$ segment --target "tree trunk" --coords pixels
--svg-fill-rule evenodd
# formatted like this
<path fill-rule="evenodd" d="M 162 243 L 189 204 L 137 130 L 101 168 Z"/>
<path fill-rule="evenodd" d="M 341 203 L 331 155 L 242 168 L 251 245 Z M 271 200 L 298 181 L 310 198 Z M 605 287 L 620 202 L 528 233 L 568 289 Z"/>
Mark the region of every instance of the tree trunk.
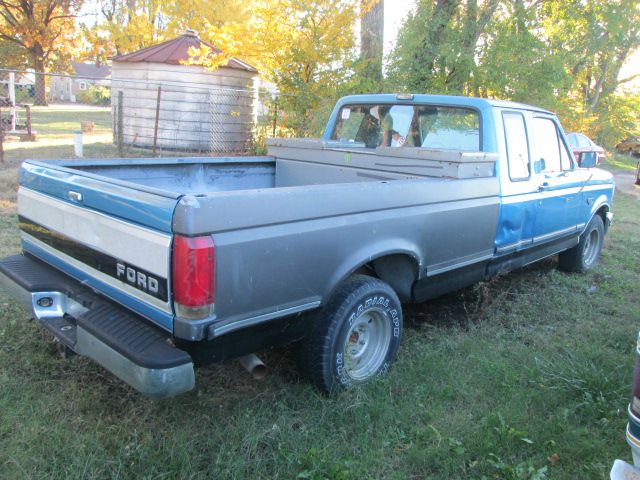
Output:
<path fill-rule="evenodd" d="M 35 71 L 35 98 L 34 105 L 43 106 L 48 106 L 47 98 L 46 93 L 46 81 L 44 73 L 45 68 L 44 61 L 41 56 L 33 55 L 33 67 Z"/>
<path fill-rule="evenodd" d="M 366 12 L 362 15 L 361 26 L 361 47 L 360 58 L 365 64 L 364 72 L 365 77 L 377 83 L 382 81 L 383 40 L 384 32 L 384 0 L 361 0 L 361 9 Z"/>

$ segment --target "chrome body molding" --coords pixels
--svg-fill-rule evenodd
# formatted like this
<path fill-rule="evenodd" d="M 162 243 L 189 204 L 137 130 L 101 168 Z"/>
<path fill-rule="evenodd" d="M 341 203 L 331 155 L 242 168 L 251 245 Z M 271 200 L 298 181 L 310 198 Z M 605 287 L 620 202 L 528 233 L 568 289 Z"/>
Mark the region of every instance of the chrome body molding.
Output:
<path fill-rule="evenodd" d="M 319 300 L 300 305 L 278 310 L 277 311 L 249 318 L 223 322 L 225 323 L 218 325 L 214 324 L 209 327 L 209 337 L 212 338 L 240 329 L 253 326 L 274 319 L 298 313 L 320 307 L 321 303 Z"/>
<path fill-rule="evenodd" d="M 539 243 L 544 242 L 555 239 L 555 238 L 567 235 L 573 232 L 577 232 L 577 226 L 572 226 L 567 228 L 566 228 L 547 233 L 548 234 L 541 235 L 533 238 L 533 243 Z"/>

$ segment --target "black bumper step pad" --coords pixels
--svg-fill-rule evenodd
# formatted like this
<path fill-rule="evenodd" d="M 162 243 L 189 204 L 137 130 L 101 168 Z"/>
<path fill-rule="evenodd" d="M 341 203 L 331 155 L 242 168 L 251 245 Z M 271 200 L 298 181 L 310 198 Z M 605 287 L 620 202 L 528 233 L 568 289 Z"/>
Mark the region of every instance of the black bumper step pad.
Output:
<path fill-rule="evenodd" d="M 146 368 L 157 369 L 163 369 L 191 363 L 191 357 L 185 352 L 172 345 L 168 335 L 148 324 L 135 315 L 130 313 L 118 306 L 105 301 L 95 302 L 91 310 L 77 317 L 77 326 L 85 330 L 136 364 Z"/>
<path fill-rule="evenodd" d="M 17 254 L 0 260 L 0 271 L 9 278 L 29 292 L 54 291 L 62 292 L 71 296 L 85 289 L 79 283 L 41 261 L 25 255 Z"/>
<path fill-rule="evenodd" d="M 191 363 L 191 356 L 171 344 L 169 334 L 153 326 L 137 315 L 112 302 L 97 295 L 75 280 L 45 263 L 32 257 L 19 254 L 0 260 L 0 272 L 29 292 L 55 291 L 64 293 L 80 303 L 89 310 L 74 319 L 66 315 L 62 318 L 46 318 L 39 321 L 42 325 L 64 344 L 73 349 L 76 342 L 77 329 L 81 328 L 139 366 L 152 369 L 163 369 Z"/>

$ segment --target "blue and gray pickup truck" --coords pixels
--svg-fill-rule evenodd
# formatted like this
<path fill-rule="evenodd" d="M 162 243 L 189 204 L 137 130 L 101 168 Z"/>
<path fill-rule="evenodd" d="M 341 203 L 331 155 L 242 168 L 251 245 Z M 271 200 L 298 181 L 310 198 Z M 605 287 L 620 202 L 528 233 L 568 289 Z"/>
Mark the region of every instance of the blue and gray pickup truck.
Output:
<path fill-rule="evenodd" d="M 87 356 L 142 393 L 159 398 L 187 391 L 195 386 L 194 367 L 246 355 L 276 345 L 299 341 L 300 368 L 323 390 L 330 391 L 365 382 L 386 371 L 394 360 L 402 333 L 402 302 L 421 302 L 558 253 L 562 270 L 581 272 L 596 265 L 612 215 L 613 180 L 611 174 L 593 167 L 595 160 L 586 153 L 578 168 L 555 114 L 535 107 L 502 101 L 447 96 L 382 94 L 344 97 L 335 105 L 322 139 L 271 139 L 267 156 L 244 157 L 49 161 L 24 161 L 19 174 L 18 211 L 23 253 L 0 260 L 0 283 L 27 306 L 34 317 L 68 349 Z"/>

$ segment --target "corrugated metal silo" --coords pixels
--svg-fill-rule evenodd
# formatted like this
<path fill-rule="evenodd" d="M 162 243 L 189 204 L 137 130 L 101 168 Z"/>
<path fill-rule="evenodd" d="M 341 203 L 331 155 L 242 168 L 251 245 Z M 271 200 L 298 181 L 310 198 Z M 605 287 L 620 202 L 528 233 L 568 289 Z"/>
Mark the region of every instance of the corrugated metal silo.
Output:
<path fill-rule="evenodd" d="M 257 109 L 257 71 L 249 65 L 234 58 L 224 65 L 212 72 L 201 66 L 183 65 L 189 57 L 189 48 L 207 45 L 215 53 L 221 52 L 198 38 L 196 33 L 188 30 L 185 34 L 171 40 L 128 54 L 116 56 L 113 60 L 111 82 L 114 117 L 114 138 L 120 138 L 123 144 L 151 148 L 155 144 L 160 149 L 228 153 L 246 151 L 251 142 Z M 118 112 L 118 102 L 122 102 L 122 111 Z M 160 87 L 160 102 L 158 107 L 158 87 Z"/>

